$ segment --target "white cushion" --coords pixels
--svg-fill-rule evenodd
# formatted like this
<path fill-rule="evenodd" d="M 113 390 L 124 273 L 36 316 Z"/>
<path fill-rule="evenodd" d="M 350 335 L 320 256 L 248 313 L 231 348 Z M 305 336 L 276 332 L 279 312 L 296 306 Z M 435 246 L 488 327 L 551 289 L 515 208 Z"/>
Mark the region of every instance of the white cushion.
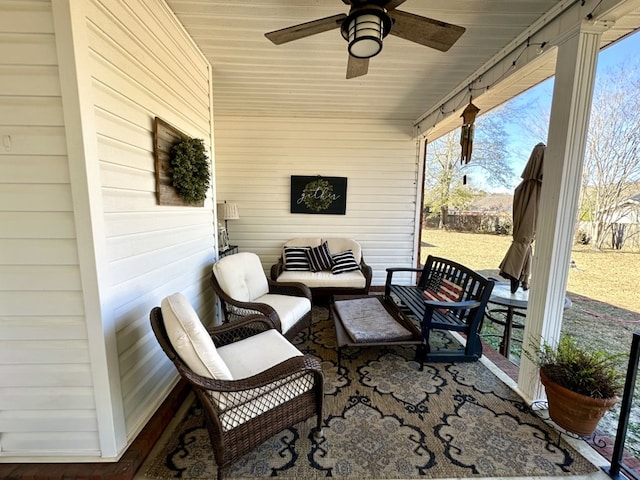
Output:
<path fill-rule="evenodd" d="M 288 240 L 283 246 L 306 246 L 315 247 L 319 246 L 322 242 L 321 243 L 321 238 L 309 237 L 311 238 L 296 238 Z"/>
<path fill-rule="evenodd" d="M 314 384 L 314 378 L 312 372 L 295 379 L 286 379 L 244 392 L 241 396 L 236 393 L 209 392 L 211 398 L 221 410 L 220 417 L 223 431 L 227 431 L 313 388 Z M 269 330 L 231 344 L 219 348 L 220 354 L 228 363 L 235 378 L 246 378 L 262 372 L 292 357 L 302 355 L 300 351 L 290 343 L 278 332 L 274 329 Z M 298 371 L 291 374 L 298 375 Z"/>
<path fill-rule="evenodd" d="M 217 351 L 228 367 L 234 379 L 243 379 L 260 373 L 292 357 L 303 354 L 275 329 L 269 330 L 221 347 Z"/>
<path fill-rule="evenodd" d="M 161 303 L 161 309 L 165 328 L 171 343 L 179 356 L 190 369 L 201 376 L 223 380 L 232 380 L 232 375 L 224 360 L 220 356 L 209 334 L 200 320 L 197 314 L 186 297 L 179 292 L 165 298 Z"/>
<path fill-rule="evenodd" d="M 283 271 L 277 278 L 276 282 L 301 282 L 311 288 L 328 287 L 351 288 L 364 288 L 366 284 L 366 280 L 363 273 L 359 271 L 346 272 L 338 275 L 334 274 L 330 271 L 315 272 L 297 271 Z"/>
<path fill-rule="evenodd" d="M 224 257 L 214 264 L 213 268 L 213 272 L 221 287 L 224 292 L 235 300 L 242 302 L 251 302 L 269 292 L 268 282 L 262 265 L 258 255 L 250 252 L 241 252 L 237 254 Z"/>
<path fill-rule="evenodd" d="M 360 264 L 362 257 L 362 252 L 360 244 L 354 240 L 346 238 L 323 238 L 322 240 L 327 242 L 331 254 L 336 254 L 347 250 L 351 250 L 357 263 Z"/>
<path fill-rule="evenodd" d="M 265 294 L 254 301 L 267 304 L 276 309 L 281 325 L 282 333 L 286 333 L 299 319 L 311 310 L 311 303 L 309 299 L 305 297 L 276 294 Z M 309 273 L 307 272 L 294 272 L 297 273 Z"/>

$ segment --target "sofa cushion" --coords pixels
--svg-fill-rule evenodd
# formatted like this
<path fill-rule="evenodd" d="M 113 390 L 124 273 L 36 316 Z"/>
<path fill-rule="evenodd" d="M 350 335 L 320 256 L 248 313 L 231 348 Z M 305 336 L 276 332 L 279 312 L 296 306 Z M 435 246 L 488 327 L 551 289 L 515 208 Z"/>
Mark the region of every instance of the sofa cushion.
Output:
<path fill-rule="evenodd" d="M 283 246 L 297 246 L 302 247 L 306 246 L 311 247 L 316 247 L 322 244 L 322 239 L 317 237 L 302 237 L 298 238 L 294 238 L 287 241 Z"/>
<path fill-rule="evenodd" d="M 356 261 L 352 251 L 348 250 L 346 251 L 332 255 L 333 264 L 332 269 L 332 274 L 341 274 L 352 271 L 360 270 L 360 266 Z"/>
<path fill-rule="evenodd" d="M 299 319 L 311 311 L 311 303 L 308 298 L 299 296 L 275 294 L 266 294 L 254 300 L 257 302 L 267 304 L 274 308 L 280 320 L 282 333 L 285 334 L 290 328 L 296 324 Z M 284 272 L 287 273 L 312 273 L 310 272 Z"/>
<path fill-rule="evenodd" d="M 283 246 L 284 256 L 284 269 L 294 271 L 310 271 L 310 265 L 307 253 L 311 247 L 305 246 L 306 247 Z"/>
<path fill-rule="evenodd" d="M 209 392 L 213 401 L 221 409 L 220 420 L 223 431 L 228 431 L 269 410 L 294 398 L 304 392 L 314 388 L 314 377 L 312 371 L 300 376 L 298 372 L 294 372 L 294 376 L 250 390 L 245 390 L 241 396 L 236 392 L 231 393 L 219 392 Z M 229 362 L 230 370 L 239 378 L 246 378 L 259 373 L 301 353 L 276 330 L 272 329 L 219 348 L 220 355 Z"/>
<path fill-rule="evenodd" d="M 234 379 L 243 379 L 262 372 L 292 357 L 303 354 L 275 329 L 265 331 L 219 348 L 219 354 L 226 363 Z"/>
<path fill-rule="evenodd" d="M 182 293 L 176 293 L 162 300 L 161 308 L 165 329 L 172 345 L 182 360 L 192 371 L 201 376 L 223 380 L 231 380 L 233 377 L 225 362 L 219 354 L 211 337 L 188 300 Z"/>
<path fill-rule="evenodd" d="M 290 271 L 283 271 L 277 278 L 276 282 L 302 282 L 310 288 L 328 288 L 332 287 L 339 288 L 363 288 L 367 285 L 365 277 L 361 271 L 358 270 L 336 275 L 329 271 L 314 272 Z"/>
<path fill-rule="evenodd" d="M 333 264 L 333 261 L 328 247 L 327 242 L 323 242 L 320 246 L 311 248 L 306 252 L 312 272 L 317 272 L 325 270 L 330 270 Z"/>
<path fill-rule="evenodd" d="M 263 295 L 269 292 L 268 282 L 262 265 L 258 255 L 250 252 L 241 252 L 237 254 L 224 257 L 215 263 L 213 267 L 213 272 L 223 291 L 235 300 L 243 302 L 250 302 Z"/>

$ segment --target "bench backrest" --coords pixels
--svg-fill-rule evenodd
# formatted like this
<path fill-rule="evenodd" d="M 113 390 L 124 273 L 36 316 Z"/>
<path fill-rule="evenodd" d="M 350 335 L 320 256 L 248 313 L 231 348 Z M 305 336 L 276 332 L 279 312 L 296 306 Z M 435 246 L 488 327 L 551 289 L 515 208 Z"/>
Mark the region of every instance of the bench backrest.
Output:
<path fill-rule="evenodd" d="M 475 300 L 481 302 L 480 310 L 484 311 L 492 291 L 494 282 L 475 271 L 463 265 L 448 259 L 429 255 L 426 261 L 419 280 L 418 286 L 421 290 L 425 289 L 430 278 L 436 275 L 448 280 L 462 287 L 463 291 L 461 300 Z"/>

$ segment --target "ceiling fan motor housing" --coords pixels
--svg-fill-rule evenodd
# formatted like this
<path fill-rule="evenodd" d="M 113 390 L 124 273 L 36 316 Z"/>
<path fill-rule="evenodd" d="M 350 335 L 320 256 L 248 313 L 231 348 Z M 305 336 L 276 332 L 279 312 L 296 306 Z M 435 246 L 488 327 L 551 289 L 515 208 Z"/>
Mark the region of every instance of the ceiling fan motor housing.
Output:
<path fill-rule="evenodd" d="M 382 39 L 388 35 L 391 29 L 392 23 L 391 19 L 384 8 L 380 6 L 370 4 L 362 7 L 352 7 L 348 15 L 341 24 L 341 32 L 343 37 L 349 42 L 348 49 L 350 55 L 357 58 L 370 58 L 378 54 L 382 49 L 383 44 Z"/>

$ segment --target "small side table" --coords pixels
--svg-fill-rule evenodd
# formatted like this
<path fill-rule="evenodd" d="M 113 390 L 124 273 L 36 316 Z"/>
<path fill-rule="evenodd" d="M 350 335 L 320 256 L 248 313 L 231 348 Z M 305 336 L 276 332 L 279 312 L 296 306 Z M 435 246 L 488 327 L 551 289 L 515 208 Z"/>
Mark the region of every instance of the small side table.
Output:
<path fill-rule="evenodd" d="M 504 326 L 504 330 L 501 343 L 500 342 L 499 351 L 504 357 L 509 358 L 511 343 L 512 330 L 516 328 L 523 329 L 525 324 L 514 321 L 514 317 L 526 318 L 526 310 L 528 306 L 529 294 L 529 290 L 524 291 L 519 287 L 515 293 L 511 293 L 509 282 L 496 282 L 488 303 L 495 304 L 504 308 L 487 307 L 485 315 L 489 320 L 500 325 Z M 571 307 L 572 303 L 568 297 L 564 298 L 564 309 Z M 506 314 L 505 320 L 498 319 L 491 314 L 502 313 Z"/>
<path fill-rule="evenodd" d="M 238 253 L 238 246 L 236 245 L 231 245 L 225 250 L 219 250 L 219 258 Z"/>

